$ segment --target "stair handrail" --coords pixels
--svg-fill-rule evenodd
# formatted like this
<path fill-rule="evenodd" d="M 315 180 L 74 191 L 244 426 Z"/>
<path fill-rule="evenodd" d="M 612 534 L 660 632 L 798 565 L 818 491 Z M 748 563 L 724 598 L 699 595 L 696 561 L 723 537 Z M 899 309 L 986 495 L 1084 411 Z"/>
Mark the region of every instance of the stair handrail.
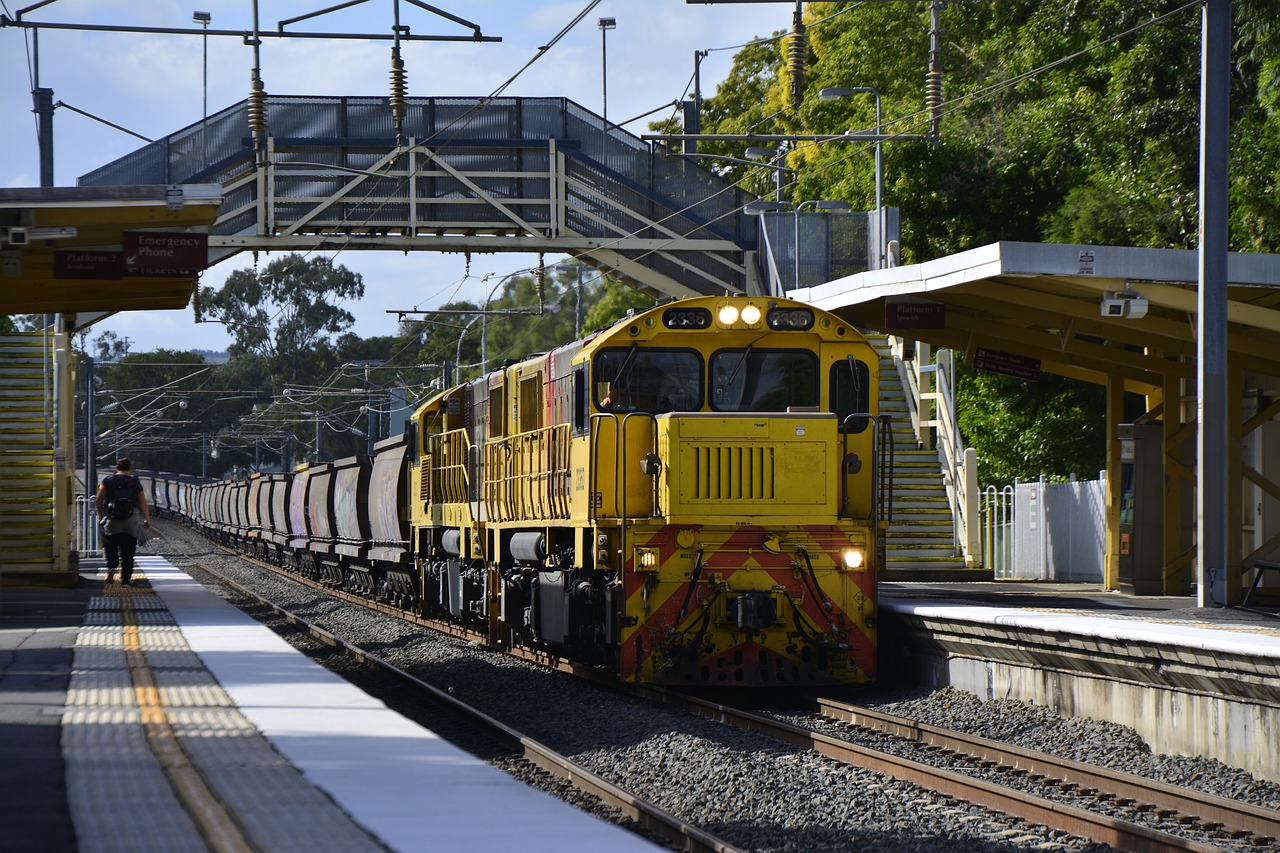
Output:
<path fill-rule="evenodd" d="M 943 469 L 943 479 L 953 517 L 956 545 L 968 566 L 981 566 L 981 503 L 977 473 L 977 457 L 975 449 L 965 447 L 956 416 L 954 354 L 953 350 L 939 350 L 936 355 L 935 383 L 937 399 L 936 427 L 938 456 Z"/>

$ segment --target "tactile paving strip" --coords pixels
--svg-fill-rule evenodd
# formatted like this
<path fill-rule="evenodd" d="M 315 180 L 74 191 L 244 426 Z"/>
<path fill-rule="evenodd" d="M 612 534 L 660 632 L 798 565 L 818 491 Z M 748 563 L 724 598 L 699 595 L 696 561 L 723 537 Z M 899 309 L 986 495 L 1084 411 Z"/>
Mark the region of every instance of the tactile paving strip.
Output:
<path fill-rule="evenodd" d="M 67 768 L 67 787 L 80 850 L 89 852 L 126 850 L 147 853 L 242 849 L 207 842 L 156 755 L 143 715 L 161 709 L 165 729 L 252 849 L 264 852 L 300 850 L 385 851 L 382 847 L 278 754 L 243 716 L 188 646 L 163 603 L 146 588 L 132 587 L 128 597 L 109 595 L 93 599 L 77 640 L 62 733 L 62 748 Z M 142 708 L 137 687 L 137 651 L 132 666 L 126 647 L 126 632 L 141 649 L 146 681 L 154 685 Z"/>

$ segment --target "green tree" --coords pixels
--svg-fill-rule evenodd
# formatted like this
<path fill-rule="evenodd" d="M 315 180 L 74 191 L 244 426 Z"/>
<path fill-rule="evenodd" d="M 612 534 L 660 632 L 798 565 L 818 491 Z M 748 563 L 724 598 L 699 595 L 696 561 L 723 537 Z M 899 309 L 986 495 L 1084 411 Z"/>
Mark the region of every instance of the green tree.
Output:
<path fill-rule="evenodd" d="M 1072 473 L 1089 479 L 1105 466 L 1105 424 L 1100 415 L 1106 405 L 1104 387 L 1046 373 L 1036 383 L 974 370 L 957 359 L 959 379 L 956 394 L 956 412 L 962 434 L 979 452 L 979 478 L 982 486 L 1032 480 L 1044 475 L 1050 479 L 1064 479 Z"/>
<path fill-rule="evenodd" d="M 612 279 L 607 279 L 601 283 L 589 313 L 587 314 L 584 329 L 599 329 L 606 328 L 626 316 L 629 312 L 646 310 L 656 304 L 654 298 L 647 294 Z"/>
<path fill-rule="evenodd" d="M 1195 245 L 1197 226 L 1200 10 L 1172 0 L 1143 4 L 1106 0 L 1084 5 L 1072 0 L 1003 0 L 999 3 L 948 4 L 943 13 L 944 113 L 938 143 L 889 141 L 883 144 L 886 203 L 901 208 L 903 262 L 914 263 L 1005 239 L 1185 248 Z M 918 135 L 928 130 L 923 81 L 928 62 L 928 3 L 806 3 L 812 51 L 804 99 L 791 106 L 781 53 L 747 52 L 707 105 L 704 132 L 744 132 L 750 128 L 825 134 L 874 128 L 876 98 L 865 93 L 826 103 L 815 96 L 823 87 L 874 87 L 880 94 L 884 131 Z M 961 371 L 962 429 L 984 462 L 984 480 L 1087 474 L 1103 465 L 1102 389 L 1048 375 L 1036 385 Z M 1280 28 L 1275 25 L 1275 0 L 1242 0 L 1234 5 L 1230 238 L 1232 249 L 1275 252 L 1280 236 Z M 876 189 L 871 144 L 842 141 L 800 144 L 788 159 L 799 171 L 790 199 L 840 199 L 870 210 Z M 770 191 L 760 181 L 743 180 L 743 186 L 763 196 Z"/>
<path fill-rule="evenodd" d="M 244 269 L 231 272 L 221 289 L 205 288 L 201 290 L 201 303 L 209 318 L 224 323 L 232 336 L 231 355 L 254 353 L 273 360 L 286 370 L 296 357 L 332 340 L 333 336 L 349 329 L 355 323 L 352 314 L 340 306 L 340 301 L 363 298 L 364 286 L 361 276 L 325 257 L 319 256 L 307 259 L 297 253 L 270 261 L 263 270 Z"/>

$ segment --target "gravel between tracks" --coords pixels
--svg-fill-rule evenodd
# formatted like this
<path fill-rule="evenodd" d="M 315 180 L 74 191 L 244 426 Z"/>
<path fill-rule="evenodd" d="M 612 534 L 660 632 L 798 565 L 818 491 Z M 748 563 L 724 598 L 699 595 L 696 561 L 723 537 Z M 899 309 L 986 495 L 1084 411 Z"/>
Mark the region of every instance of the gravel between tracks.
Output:
<path fill-rule="evenodd" d="M 209 576 L 191 563 L 197 561 L 427 681 L 567 755 L 598 774 L 742 848 L 763 853 L 823 853 L 861 849 L 892 851 L 1004 851 L 1043 849 L 1080 851 L 1105 849 L 873 773 L 846 767 L 759 734 L 739 731 L 608 691 L 580 680 L 334 600 L 224 553 L 184 526 L 162 522 L 161 535 L 147 547 L 207 584 Z M 962 730 L 1279 809 L 1280 786 L 1254 780 L 1248 773 L 1211 761 L 1153 754 L 1131 729 L 1090 720 L 1060 718 L 1037 706 L 1011 701 L 984 702 L 952 689 L 910 696 L 867 690 L 850 699 L 935 725 Z M 565 798 L 581 800 L 553 780 L 503 756 L 485 754 L 482 746 L 476 753 Z M 1225 849 L 1258 850 L 1218 832 L 1195 836 Z M 792 722 L 855 740 L 844 728 L 793 716 Z M 376 690 L 367 671 L 354 675 L 370 693 Z M 398 709 L 410 717 L 422 710 L 407 701 Z M 618 814 L 596 808 L 606 819 L 618 820 Z M 1151 815 L 1151 826 L 1172 831 Z M 436 730 L 432 719 L 419 720 Z"/>

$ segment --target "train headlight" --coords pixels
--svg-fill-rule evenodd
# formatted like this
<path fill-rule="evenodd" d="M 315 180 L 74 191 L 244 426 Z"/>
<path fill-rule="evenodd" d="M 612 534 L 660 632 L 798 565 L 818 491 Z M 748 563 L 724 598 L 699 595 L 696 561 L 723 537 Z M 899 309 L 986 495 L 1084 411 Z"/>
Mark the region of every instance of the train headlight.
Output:
<path fill-rule="evenodd" d="M 847 569 L 856 571 L 863 568 L 865 564 L 865 552 L 860 548 L 851 548 L 843 548 L 842 555 L 843 563 Z"/>
<path fill-rule="evenodd" d="M 739 317 L 739 312 L 735 305 L 729 304 L 720 306 L 717 317 L 718 321 L 721 326 L 728 327 L 736 323 Z"/>
<path fill-rule="evenodd" d="M 651 548 L 637 548 L 635 551 L 633 564 L 636 571 L 654 572 L 658 570 L 659 559 L 657 551 Z"/>
<path fill-rule="evenodd" d="M 760 308 L 753 304 L 748 304 L 741 311 L 741 320 L 748 325 L 753 327 L 759 324 L 762 317 L 762 312 Z"/>

